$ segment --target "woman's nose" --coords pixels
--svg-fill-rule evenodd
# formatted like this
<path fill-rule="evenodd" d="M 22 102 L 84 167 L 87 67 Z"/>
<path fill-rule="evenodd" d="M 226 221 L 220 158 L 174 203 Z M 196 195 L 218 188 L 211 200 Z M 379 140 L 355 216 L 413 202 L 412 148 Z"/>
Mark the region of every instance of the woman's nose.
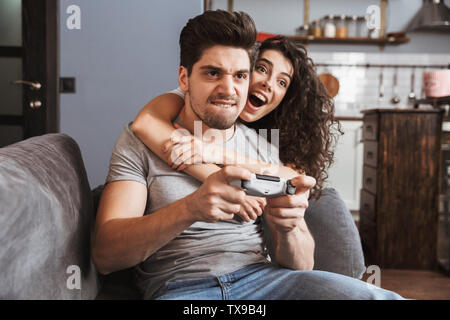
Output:
<path fill-rule="evenodd" d="M 263 88 L 267 90 L 269 92 L 273 91 L 272 90 L 272 86 L 271 81 L 272 80 L 268 79 L 264 81 L 263 84 Z"/>

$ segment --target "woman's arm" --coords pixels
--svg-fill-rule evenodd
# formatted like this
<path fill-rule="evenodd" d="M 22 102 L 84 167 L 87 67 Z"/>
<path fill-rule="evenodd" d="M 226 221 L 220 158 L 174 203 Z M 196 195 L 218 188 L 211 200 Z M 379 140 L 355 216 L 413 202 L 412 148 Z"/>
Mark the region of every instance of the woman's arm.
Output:
<path fill-rule="evenodd" d="M 176 128 L 172 127 L 172 122 L 174 121 L 184 105 L 184 100 L 176 94 L 168 93 L 159 96 L 148 103 L 138 114 L 132 125 L 132 130 L 143 142 L 143 143 L 165 162 L 170 163 L 171 153 L 164 153 L 161 146 L 168 141 L 170 142 Z M 238 214 L 245 221 L 255 220 L 260 216 L 265 205 L 265 199 L 247 196 Z M 220 167 L 214 164 L 200 164 L 187 165 L 184 172 L 202 182 L 203 182 L 212 174 L 220 170 Z"/>
<path fill-rule="evenodd" d="M 292 165 L 287 164 L 286 166 L 269 163 L 251 158 L 217 144 L 201 140 L 196 137 L 189 135 L 190 136 L 179 137 L 166 142 L 162 148 L 166 154 L 167 161 L 172 168 L 178 170 L 185 170 L 193 163 L 210 163 L 240 166 L 249 170 L 254 173 L 278 176 L 290 179 L 304 173 L 294 169 Z M 173 125 L 177 128 L 183 128 L 177 124 Z M 171 157 L 168 157 L 169 153 Z"/>
<path fill-rule="evenodd" d="M 239 154 L 235 152 L 227 152 L 225 158 L 225 164 L 235 164 L 251 171 L 258 174 L 272 175 L 290 179 L 302 174 L 288 166 L 279 165 L 271 163 L 267 163 L 259 160 L 252 159 L 246 156 Z M 237 164 L 232 162 L 238 159 Z"/>
<path fill-rule="evenodd" d="M 193 150 L 203 150 L 203 154 L 198 156 L 206 162 L 212 162 L 208 163 L 192 164 L 191 158 L 182 160 L 174 166 L 171 157 L 171 152 L 164 152 L 162 146 L 168 143 L 174 147 L 171 138 L 176 129 L 172 124 L 184 105 L 184 99 L 173 93 L 167 93 L 157 97 L 148 103 L 138 114 L 132 125 L 132 130 L 143 142 L 143 143 L 165 162 L 171 164 L 174 169 L 182 170 L 186 173 L 203 182 L 211 174 L 221 169 L 214 163 L 241 166 L 255 173 L 273 175 L 291 179 L 300 173 L 286 166 L 277 165 L 249 158 L 234 151 L 217 146 L 216 152 L 224 155 L 222 159 L 215 159 L 215 161 L 209 161 L 204 158 L 207 143 L 202 148 Z M 198 140 L 192 136 L 193 141 L 189 142 L 185 138 L 183 143 L 191 143 Z M 182 159 L 184 155 L 180 155 L 178 159 Z M 165 150 L 172 151 L 171 147 Z M 190 147 L 183 150 L 192 150 Z"/>
<path fill-rule="evenodd" d="M 146 105 L 138 114 L 132 125 L 131 129 L 141 140 L 145 145 L 164 161 L 169 163 L 170 153 L 163 153 L 162 148 L 163 144 L 170 139 L 176 129 L 172 126 L 172 122 L 174 121 L 184 105 L 184 100 L 179 96 L 173 93 L 166 93 L 155 98 Z M 183 171 L 200 181 L 204 182 L 209 175 L 221 169 L 216 164 L 199 164 L 189 166 Z"/>

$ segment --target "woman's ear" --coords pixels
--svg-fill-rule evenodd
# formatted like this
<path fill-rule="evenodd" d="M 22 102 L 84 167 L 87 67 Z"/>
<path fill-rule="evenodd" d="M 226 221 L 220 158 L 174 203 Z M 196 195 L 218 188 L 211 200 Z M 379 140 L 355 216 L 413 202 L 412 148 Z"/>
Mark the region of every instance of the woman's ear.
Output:
<path fill-rule="evenodd" d="M 188 75 L 188 71 L 186 67 L 182 66 L 180 66 L 178 72 L 178 82 L 179 86 L 182 91 L 187 92 L 188 90 L 189 85 L 188 82 L 189 82 Z"/>

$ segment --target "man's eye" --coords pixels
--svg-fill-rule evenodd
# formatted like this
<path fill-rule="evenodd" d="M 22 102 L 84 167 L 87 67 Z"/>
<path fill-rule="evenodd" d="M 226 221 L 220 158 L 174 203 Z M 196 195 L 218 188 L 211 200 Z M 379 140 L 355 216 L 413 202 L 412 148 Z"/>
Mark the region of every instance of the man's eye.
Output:
<path fill-rule="evenodd" d="M 216 71 L 208 71 L 207 74 L 209 76 L 214 77 L 218 76 L 219 73 Z"/>
<path fill-rule="evenodd" d="M 239 73 L 235 76 L 239 79 L 243 79 L 241 80 L 247 79 L 247 74 L 245 73 Z"/>

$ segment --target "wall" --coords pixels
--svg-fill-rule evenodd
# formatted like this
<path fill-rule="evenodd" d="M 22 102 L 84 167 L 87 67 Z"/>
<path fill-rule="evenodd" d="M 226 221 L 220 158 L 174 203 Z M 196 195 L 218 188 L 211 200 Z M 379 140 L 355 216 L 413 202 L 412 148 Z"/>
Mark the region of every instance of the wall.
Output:
<path fill-rule="evenodd" d="M 303 24 L 303 0 L 284 0 L 280 1 L 266 0 L 235 0 L 234 5 L 234 10 L 241 10 L 250 14 L 255 21 L 258 31 L 291 35 L 295 34 L 296 28 Z M 383 53 L 414 53 L 418 52 L 433 53 L 450 53 L 450 34 L 415 32 L 407 34 L 412 40 L 406 44 L 386 47 Z M 374 4 L 379 5 L 380 0 L 342 0 L 338 1 L 330 0 L 311 0 L 310 5 L 310 21 L 321 18 L 328 14 L 365 15 L 367 7 Z M 402 31 L 422 5 L 422 0 L 389 0 L 387 11 L 387 32 Z M 313 44 L 309 46 L 311 51 L 338 52 L 381 52 L 377 46 L 367 45 L 343 45 Z M 227 0 L 214 0 L 214 8 L 227 8 Z M 450 6 L 450 0 L 444 0 L 447 6 Z"/>
<path fill-rule="evenodd" d="M 60 131 L 73 137 L 79 144 L 84 158 L 90 184 L 92 188 L 103 183 L 106 176 L 112 148 L 121 131 L 127 122 L 133 120 L 140 109 L 155 96 L 177 87 L 177 69 L 179 62 L 179 51 L 178 44 L 179 34 L 188 19 L 203 11 L 203 0 L 160 0 L 156 1 L 140 0 L 127 1 L 121 0 L 59 0 L 60 10 L 60 77 L 76 77 L 76 94 L 65 93 L 60 95 Z M 81 8 L 81 29 L 68 30 L 66 20 L 72 15 L 66 13 L 67 7 L 74 4 Z"/>

